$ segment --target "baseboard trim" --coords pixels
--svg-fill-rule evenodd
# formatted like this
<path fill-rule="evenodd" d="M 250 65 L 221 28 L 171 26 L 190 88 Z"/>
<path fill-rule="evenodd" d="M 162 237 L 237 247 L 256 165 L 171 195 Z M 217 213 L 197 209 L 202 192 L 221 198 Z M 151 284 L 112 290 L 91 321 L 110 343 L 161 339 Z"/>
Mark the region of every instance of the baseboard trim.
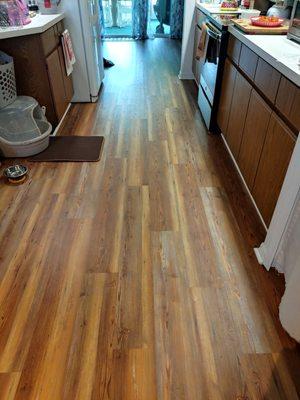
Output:
<path fill-rule="evenodd" d="M 266 228 L 265 229 L 267 233 L 268 229 L 259 210 L 253 197 L 247 185 L 243 176 L 235 159 L 229 147 L 223 134 L 221 132 L 221 136 L 224 143 L 228 151 L 237 171 L 250 198 L 261 221 L 264 228 Z M 254 252 L 258 261 L 260 265 L 263 265 L 268 271 L 269 267 L 265 264 L 265 259 L 263 255 L 263 251 L 262 247 L 258 247 L 260 248 L 254 248 Z"/>
<path fill-rule="evenodd" d="M 181 80 L 194 80 L 194 76 L 193 73 L 184 73 L 180 71 L 178 75 L 178 78 Z"/>
<path fill-rule="evenodd" d="M 65 112 L 58 125 L 55 129 L 53 133 L 52 132 L 52 136 L 56 136 L 59 130 L 62 125 L 67 114 L 71 106 L 71 104 L 70 102 Z"/>
<path fill-rule="evenodd" d="M 266 231 L 268 230 L 268 229 L 259 210 L 251 193 L 243 176 L 235 159 L 227 143 L 225 138 L 221 132 L 221 136 L 226 147 L 232 159 L 241 179 L 252 202 L 261 221 Z"/>

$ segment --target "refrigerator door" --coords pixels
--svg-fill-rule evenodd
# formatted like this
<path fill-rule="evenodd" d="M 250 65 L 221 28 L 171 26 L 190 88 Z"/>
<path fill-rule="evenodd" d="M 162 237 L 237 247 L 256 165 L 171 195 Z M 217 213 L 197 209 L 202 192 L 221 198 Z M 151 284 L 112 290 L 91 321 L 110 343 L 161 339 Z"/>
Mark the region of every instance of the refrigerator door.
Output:
<path fill-rule="evenodd" d="M 74 90 L 74 95 L 72 102 L 91 102 L 90 87 L 89 76 L 88 76 L 86 55 L 83 30 L 81 20 L 81 12 L 79 4 L 79 0 L 63 0 L 59 7 L 60 12 L 65 12 L 64 26 L 70 31 L 74 50 L 76 58 L 76 62 L 74 65 L 74 69 L 72 74 Z"/>
<path fill-rule="evenodd" d="M 81 21 L 83 33 L 83 39 L 85 47 L 85 53 L 88 77 L 89 81 L 91 102 L 97 101 L 101 83 L 104 77 L 103 59 L 101 37 L 99 8 L 99 4 L 97 0 L 79 0 L 81 16 Z"/>

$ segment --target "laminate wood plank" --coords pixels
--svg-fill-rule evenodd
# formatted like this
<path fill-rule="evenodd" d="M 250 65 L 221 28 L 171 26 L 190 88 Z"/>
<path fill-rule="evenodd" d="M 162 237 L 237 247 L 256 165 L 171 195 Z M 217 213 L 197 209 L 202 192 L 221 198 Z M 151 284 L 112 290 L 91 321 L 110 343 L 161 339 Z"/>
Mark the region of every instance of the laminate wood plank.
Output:
<path fill-rule="evenodd" d="M 180 51 L 177 41 L 156 39 L 143 42 L 110 42 L 104 44 L 107 57 L 115 61 L 115 67 L 107 71 L 98 104 L 74 104 L 59 133 L 67 135 L 104 135 L 105 143 L 101 160 L 96 163 L 34 163 L 24 160 L 31 170 L 28 179 L 23 185 L 11 187 L 0 179 L 0 399 L 81 400 L 199 400 L 300 398 L 300 348 L 283 330 L 278 317 L 278 307 L 284 288 L 283 277 L 259 267 L 252 249 L 263 240 L 265 233 L 219 136 L 207 135 L 197 104 L 197 92 L 195 84 L 177 79 Z M 4 160 L 3 167 L 14 161 Z"/>
<path fill-rule="evenodd" d="M 3 400 L 12 400 L 15 398 L 15 394 L 19 380 L 20 376 L 20 372 L 16 372 L 12 373 L 0 373 L 0 399 Z"/>

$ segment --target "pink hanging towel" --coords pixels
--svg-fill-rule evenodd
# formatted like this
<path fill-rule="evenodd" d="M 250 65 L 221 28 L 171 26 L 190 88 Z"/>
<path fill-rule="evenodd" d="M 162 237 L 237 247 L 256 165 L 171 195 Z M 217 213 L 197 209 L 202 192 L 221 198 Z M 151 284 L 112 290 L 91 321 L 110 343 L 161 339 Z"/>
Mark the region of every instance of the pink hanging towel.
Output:
<path fill-rule="evenodd" d="M 62 43 L 64 56 L 66 71 L 68 77 L 72 72 L 73 70 L 73 65 L 75 64 L 76 60 L 75 55 L 73 49 L 71 37 L 68 30 L 65 30 L 62 34 Z"/>

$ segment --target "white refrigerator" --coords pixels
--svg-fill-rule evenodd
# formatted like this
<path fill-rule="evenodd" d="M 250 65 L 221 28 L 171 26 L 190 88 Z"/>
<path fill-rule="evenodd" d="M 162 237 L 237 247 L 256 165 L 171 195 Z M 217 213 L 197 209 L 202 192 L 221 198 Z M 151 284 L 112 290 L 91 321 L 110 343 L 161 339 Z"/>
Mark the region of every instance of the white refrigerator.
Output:
<path fill-rule="evenodd" d="M 104 75 L 100 19 L 99 0 L 63 0 L 60 4 L 60 11 L 65 13 L 65 21 L 64 19 L 65 28 L 69 30 L 71 37 L 76 60 L 73 71 L 74 96 L 71 102 L 96 102 Z"/>

